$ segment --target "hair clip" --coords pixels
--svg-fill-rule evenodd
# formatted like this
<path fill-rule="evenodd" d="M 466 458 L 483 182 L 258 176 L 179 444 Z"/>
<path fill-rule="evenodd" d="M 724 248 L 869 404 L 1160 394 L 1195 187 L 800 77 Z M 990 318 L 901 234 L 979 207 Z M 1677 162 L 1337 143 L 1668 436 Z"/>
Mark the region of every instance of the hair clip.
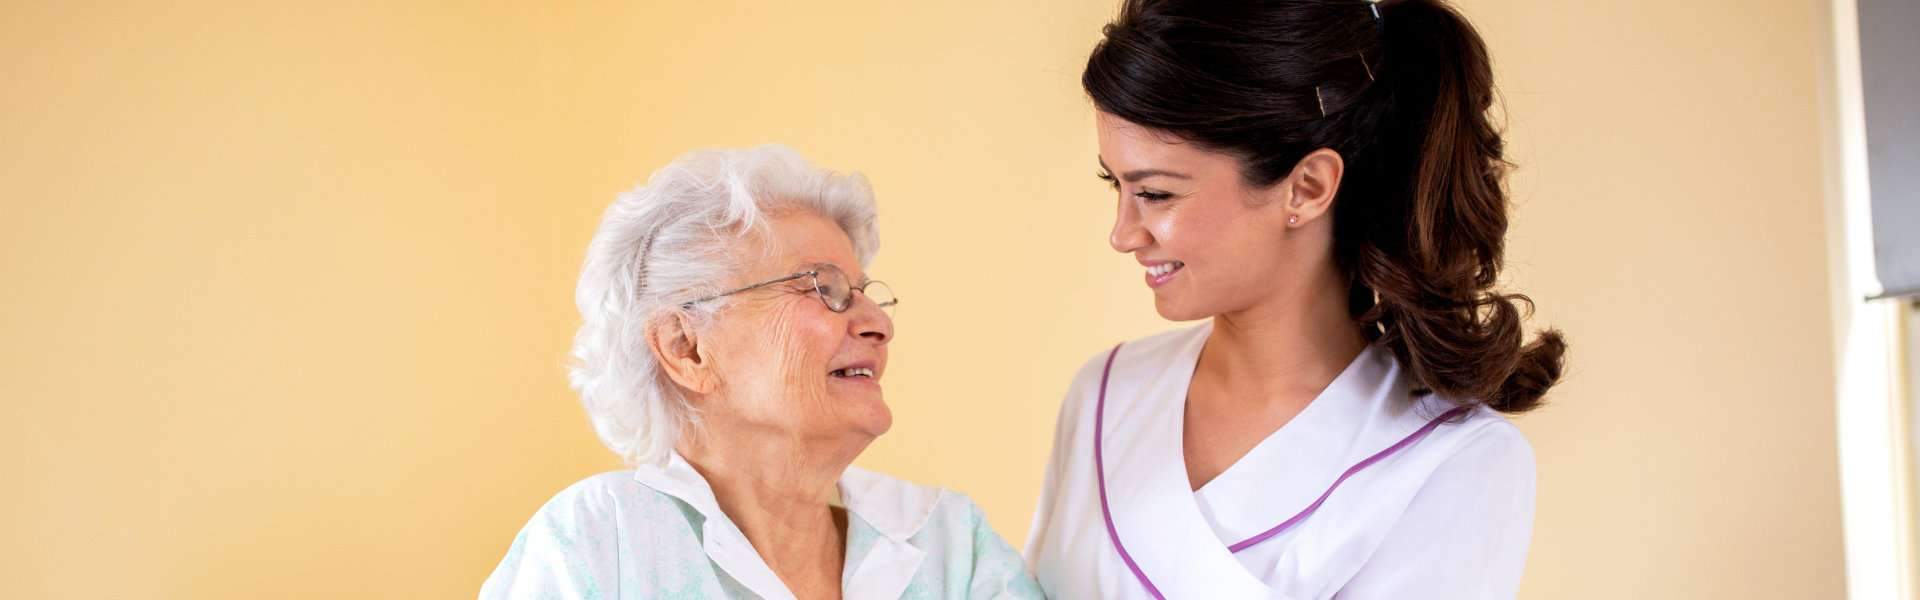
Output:
<path fill-rule="evenodd" d="M 1377 0 L 1367 0 L 1374 19 L 1377 21 L 1381 20 L 1381 15 L 1379 9 Z"/>
<path fill-rule="evenodd" d="M 1323 117 L 1327 116 L 1327 112 L 1324 101 L 1324 97 L 1321 90 L 1321 87 L 1316 86 L 1315 90 L 1316 94 L 1316 99 L 1318 103 L 1320 111 Z"/>
<path fill-rule="evenodd" d="M 1370 68 L 1367 62 L 1363 52 L 1357 54 L 1358 55 L 1369 81 L 1375 81 L 1375 77 Z"/>

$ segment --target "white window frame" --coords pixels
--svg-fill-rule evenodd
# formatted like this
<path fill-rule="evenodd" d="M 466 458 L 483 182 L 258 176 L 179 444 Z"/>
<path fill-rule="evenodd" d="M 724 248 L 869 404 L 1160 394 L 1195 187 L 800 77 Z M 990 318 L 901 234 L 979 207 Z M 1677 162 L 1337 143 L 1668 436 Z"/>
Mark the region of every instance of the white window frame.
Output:
<path fill-rule="evenodd" d="M 1894 299 L 1868 300 L 1882 291 L 1875 272 L 1858 20 L 1856 0 L 1832 0 L 1830 54 L 1823 62 L 1822 100 L 1827 176 L 1827 219 L 1837 418 L 1846 574 L 1850 599 L 1915 598 L 1914 461 L 1907 376 L 1906 302 Z"/>

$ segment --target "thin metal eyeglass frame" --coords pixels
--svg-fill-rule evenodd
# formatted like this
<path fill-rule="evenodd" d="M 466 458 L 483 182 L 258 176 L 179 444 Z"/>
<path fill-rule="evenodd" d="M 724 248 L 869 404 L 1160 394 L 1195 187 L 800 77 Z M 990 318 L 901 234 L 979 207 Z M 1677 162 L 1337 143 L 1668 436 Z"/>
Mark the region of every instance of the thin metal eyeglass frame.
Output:
<path fill-rule="evenodd" d="M 687 309 L 698 303 L 709 301 L 722 297 L 796 279 L 802 277 L 815 277 L 812 287 L 816 297 L 831 311 L 838 313 L 851 309 L 853 304 L 852 291 L 859 290 L 862 295 L 866 295 L 866 288 L 875 283 L 879 283 L 891 291 L 890 286 L 879 280 L 869 280 L 865 283 L 856 286 L 849 281 L 847 285 L 849 290 L 846 305 L 836 310 L 821 290 L 818 278 L 822 270 L 816 269 L 795 273 L 728 291 L 688 301 L 681 304 L 681 308 Z M 898 304 L 900 299 L 896 297 L 884 304 L 876 303 L 883 311 Z M 846 279 L 845 273 L 841 271 L 841 278 Z"/>

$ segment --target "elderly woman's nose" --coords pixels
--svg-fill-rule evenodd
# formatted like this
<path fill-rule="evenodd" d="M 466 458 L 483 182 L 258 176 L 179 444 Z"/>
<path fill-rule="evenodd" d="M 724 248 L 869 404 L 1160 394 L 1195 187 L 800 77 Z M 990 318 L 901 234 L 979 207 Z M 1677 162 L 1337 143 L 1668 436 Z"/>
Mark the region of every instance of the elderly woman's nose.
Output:
<path fill-rule="evenodd" d="M 886 344 L 893 336 L 893 324 L 889 315 L 873 300 L 862 294 L 855 294 L 854 307 L 847 313 L 852 317 L 850 325 L 856 335 L 879 344 Z"/>

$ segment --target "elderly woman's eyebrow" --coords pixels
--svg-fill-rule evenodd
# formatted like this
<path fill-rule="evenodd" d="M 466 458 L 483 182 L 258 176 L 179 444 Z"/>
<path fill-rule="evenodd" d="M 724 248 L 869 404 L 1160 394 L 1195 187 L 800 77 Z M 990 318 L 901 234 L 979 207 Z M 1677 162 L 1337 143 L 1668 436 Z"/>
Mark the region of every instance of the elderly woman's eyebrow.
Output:
<path fill-rule="evenodd" d="M 792 272 L 799 273 L 814 271 L 818 271 L 820 267 L 827 266 L 832 266 L 838 269 L 838 265 L 834 263 L 821 261 L 808 261 L 797 264 L 793 267 Z"/>
<path fill-rule="evenodd" d="M 832 262 L 818 261 L 810 261 L 798 264 L 793 272 L 804 272 L 814 270 L 818 267 L 823 266 L 832 266 L 844 273 L 848 272 L 846 268 Z M 871 277 L 863 272 L 857 283 L 864 285 L 866 282 L 871 281 Z"/>

